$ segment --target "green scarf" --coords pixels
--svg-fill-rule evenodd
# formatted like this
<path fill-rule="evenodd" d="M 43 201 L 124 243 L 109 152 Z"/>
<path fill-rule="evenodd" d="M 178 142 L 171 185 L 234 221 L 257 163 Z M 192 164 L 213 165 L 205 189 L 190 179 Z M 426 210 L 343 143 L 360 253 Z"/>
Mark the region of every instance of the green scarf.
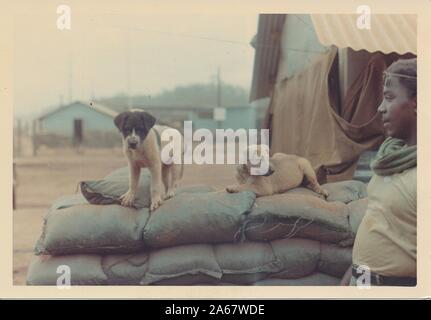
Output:
<path fill-rule="evenodd" d="M 417 165 L 417 146 L 407 146 L 405 142 L 402 140 L 390 137 L 383 142 L 378 151 L 375 159 L 371 163 L 371 167 L 377 175 L 382 176 L 387 176 L 402 172 Z"/>

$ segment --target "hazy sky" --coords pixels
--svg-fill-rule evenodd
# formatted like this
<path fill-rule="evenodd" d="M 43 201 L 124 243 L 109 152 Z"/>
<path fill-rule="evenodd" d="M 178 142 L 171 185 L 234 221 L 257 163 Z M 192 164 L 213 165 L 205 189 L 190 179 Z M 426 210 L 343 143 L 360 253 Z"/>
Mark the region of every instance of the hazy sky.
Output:
<path fill-rule="evenodd" d="M 171 89 L 175 86 L 213 81 L 219 65 L 223 81 L 250 89 L 254 55 L 254 49 L 248 44 L 257 30 L 257 15 L 197 14 L 171 14 L 97 15 L 80 15 L 72 13 L 71 30 L 59 31 L 56 26 L 57 14 L 49 15 L 22 15 L 15 22 L 14 86 L 14 111 L 17 116 L 39 113 L 44 109 L 58 105 L 62 96 L 64 103 L 69 102 L 69 76 L 71 75 L 72 99 L 88 100 L 94 97 L 104 97 L 127 92 L 127 65 L 129 60 L 130 80 L 131 94 L 154 95 L 165 89 Z"/>

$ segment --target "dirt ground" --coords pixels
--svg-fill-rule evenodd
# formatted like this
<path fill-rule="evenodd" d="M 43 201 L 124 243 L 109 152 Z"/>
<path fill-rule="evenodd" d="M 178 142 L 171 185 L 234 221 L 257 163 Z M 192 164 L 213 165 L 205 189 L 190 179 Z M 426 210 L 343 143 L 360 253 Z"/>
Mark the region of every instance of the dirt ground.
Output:
<path fill-rule="evenodd" d="M 100 179 L 115 169 L 128 164 L 122 154 L 120 149 L 98 150 L 83 150 L 81 154 L 77 154 L 73 149 L 58 150 L 40 150 L 40 154 L 34 157 L 29 155 L 15 158 L 17 179 L 16 196 L 16 208 L 13 219 L 13 279 L 14 285 L 25 285 L 27 269 L 33 257 L 34 246 L 41 233 L 43 217 L 47 209 L 55 199 L 61 196 L 75 193 L 77 183 L 83 180 Z M 205 184 L 219 188 L 223 188 L 229 184 L 234 183 L 233 165 L 186 165 L 183 179 L 179 185 Z"/>

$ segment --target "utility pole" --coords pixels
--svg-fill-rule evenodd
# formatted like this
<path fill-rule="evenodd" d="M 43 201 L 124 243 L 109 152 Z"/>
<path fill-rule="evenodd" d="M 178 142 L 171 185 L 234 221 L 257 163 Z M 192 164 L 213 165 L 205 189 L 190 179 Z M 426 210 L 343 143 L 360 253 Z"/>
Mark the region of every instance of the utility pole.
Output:
<path fill-rule="evenodd" d="M 69 67 L 68 84 L 68 95 L 69 103 L 72 103 L 73 95 L 73 57 L 71 53 L 69 60 Z"/>
<path fill-rule="evenodd" d="M 128 108 L 132 110 L 132 105 L 131 86 L 131 79 L 130 60 L 130 56 L 131 36 L 130 32 L 131 33 L 130 29 L 127 29 L 127 33 L 126 42 L 127 40 L 126 47 L 126 80 L 127 96 L 127 100 Z"/>
<path fill-rule="evenodd" d="M 217 124 L 217 128 L 221 130 L 223 122 L 225 119 L 225 111 L 221 106 L 222 102 L 221 101 L 221 75 L 220 68 L 218 65 L 217 72 L 217 105 L 215 109 L 214 110 L 214 119 L 216 120 Z"/>
<path fill-rule="evenodd" d="M 90 87 L 91 93 L 90 91 L 91 101 L 95 102 L 93 101 L 95 101 L 95 97 L 94 80 L 94 69 L 92 69 L 91 74 L 91 85 L 90 83 L 91 89 Z"/>
<path fill-rule="evenodd" d="M 221 76 L 220 67 L 218 67 L 217 70 L 217 107 L 221 107 Z"/>

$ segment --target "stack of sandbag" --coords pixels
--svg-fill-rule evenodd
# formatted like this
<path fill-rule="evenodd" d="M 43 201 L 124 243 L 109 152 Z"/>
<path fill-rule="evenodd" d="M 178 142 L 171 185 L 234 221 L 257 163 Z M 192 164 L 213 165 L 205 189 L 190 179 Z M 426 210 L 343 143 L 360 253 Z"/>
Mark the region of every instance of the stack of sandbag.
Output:
<path fill-rule="evenodd" d="M 331 194 L 326 201 L 310 190 L 303 188 L 293 189 L 284 194 L 258 198 L 251 192 L 232 194 L 205 186 L 180 187 L 175 197 L 164 202 L 162 206 L 153 213 L 149 213 L 149 173 L 143 170 L 140 180 L 140 191 L 136 208 L 129 208 L 118 205 L 119 196 L 127 190 L 127 168 L 122 168 L 100 181 L 89 181 L 81 183 L 81 194 L 63 197 L 55 202 L 49 210 L 44 220 L 43 232 L 36 246 L 36 256 L 29 268 L 27 279 L 28 285 L 57 285 L 59 266 L 66 266 L 71 270 L 71 285 L 311 285 L 337 285 L 351 263 L 351 247 L 357 229 L 366 209 L 366 185 L 357 181 L 330 183 L 323 186 Z"/>

